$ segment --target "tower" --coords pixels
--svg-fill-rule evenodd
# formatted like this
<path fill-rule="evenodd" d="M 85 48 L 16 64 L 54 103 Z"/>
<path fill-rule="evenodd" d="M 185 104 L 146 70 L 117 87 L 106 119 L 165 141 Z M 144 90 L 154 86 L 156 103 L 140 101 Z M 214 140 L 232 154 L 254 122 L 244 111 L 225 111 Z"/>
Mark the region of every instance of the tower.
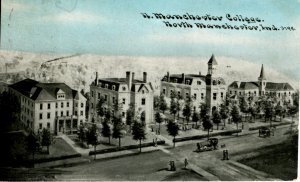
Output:
<path fill-rule="evenodd" d="M 218 105 L 218 100 L 217 98 L 219 97 L 218 94 L 219 91 L 218 86 L 220 83 L 220 82 L 216 76 L 217 68 L 217 62 L 213 54 L 212 55 L 209 61 L 208 62 L 208 71 L 206 77 L 206 104 L 209 109 L 209 115 L 211 115 L 213 110 L 217 109 Z"/>
<path fill-rule="evenodd" d="M 266 77 L 265 76 L 263 64 L 262 65 L 260 75 L 258 78 L 259 86 L 259 93 L 260 97 L 261 95 L 265 95 L 266 80 Z"/>

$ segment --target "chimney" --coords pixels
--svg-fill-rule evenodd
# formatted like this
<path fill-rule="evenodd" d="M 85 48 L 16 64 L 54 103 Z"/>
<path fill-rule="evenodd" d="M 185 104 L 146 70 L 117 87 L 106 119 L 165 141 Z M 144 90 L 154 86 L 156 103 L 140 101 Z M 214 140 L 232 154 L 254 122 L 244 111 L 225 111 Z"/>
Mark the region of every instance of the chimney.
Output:
<path fill-rule="evenodd" d="M 199 74 L 201 77 L 201 72 L 199 70 Z"/>
<path fill-rule="evenodd" d="M 147 72 L 143 72 L 143 82 L 147 83 Z"/>
<path fill-rule="evenodd" d="M 128 89 L 131 90 L 132 80 L 131 72 L 129 71 L 127 71 L 126 74 L 126 82 L 128 86 Z"/>
<path fill-rule="evenodd" d="M 186 74 L 182 73 L 182 83 L 185 83 L 185 75 Z"/>
<path fill-rule="evenodd" d="M 135 73 L 133 71 L 132 73 L 132 84 L 134 81 L 135 77 Z"/>
<path fill-rule="evenodd" d="M 170 82 L 170 75 L 168 71 L 167 74 L 167 82 Z"/>
<path fill-rule="evenodd" d="M 96 72 L 95 85 L 96 87 L 98 84 L 98 72 Z"/>

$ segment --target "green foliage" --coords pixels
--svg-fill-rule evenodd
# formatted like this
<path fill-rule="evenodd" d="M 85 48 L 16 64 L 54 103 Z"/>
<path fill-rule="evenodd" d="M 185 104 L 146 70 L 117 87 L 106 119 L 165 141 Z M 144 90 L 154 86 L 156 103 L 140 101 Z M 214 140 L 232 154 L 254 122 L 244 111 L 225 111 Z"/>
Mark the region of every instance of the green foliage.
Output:
<path fill-rule="evenodd" d="M 221 104 L 220 109 L 220 115 L 222 119 L 227 119 L 228 118 L 229 108 L 225 105 L 227 104 Z"/>
<path fill-rule="evenodd" d="M 201 120 L 200 119 L 199 113 L 195 112 L 197 111 L 195 110 L 192 115 L 192 121 L 196 123 L 197 126 L 197 122 Z"/>
<path fill-rule="evenodd" d="M 48 154 L 49 152 L 49 147 L 52 143 L 53 142 L 53 138 L 49 130 L 44 128 L 42 131 L 41 141 L 41 145 L 44 146 L 48 147 L 47 148 Z"/>
<path fill-rule="evenodd" d="M 164 113 L 167 109 L 167 104 L 163 95 L 160 95 L 159 100 L 159 110 L 160 110 Z"/>
<path fill-rule="evenodd" d="M 14 95 L 7 92 L 2 92 L 4 93 L 0 93 L 0 113 L 1 119 L 0 124 L 1 122 L 0 132 L 4 132 L 9 131 L 22 129 L 21 123 L 19 119 L 20 117 L 20 113 L 21 111 L 19 99 L 15 96 Z"/>
<path fill-rule="evenodd" d="M 123 137 L 124 135 L 124 126 L 122 122 L 120 117 L 116 116 L 117 117 L 113 117 L 113 130 L 112 137 L 115 138 L 119 138 L 119 139 Z"/>
<path fill-rule="evenodd" d="M 203 120 L 202 124 L 204 129 L 209 130 L 213 127 L 213 125 L 210 119 L 209 115 L 205 115 L 203 119 L 201 120 Z"/>
<path fill-rule="evenodd" d="M 202 120 L 205 119 L 209 112 L 209 108 L 208 108 L 207 104 L 203 103 L 200 105 L 200 116 Z"/>
<path fill-rule="evenodd" d="M 146 138 L 145 128 L 142 123 L 135 121 L 133 125 L 132 130 L 133 139 L 136 140 L 145 140 Z"/>
<path fill-rule="evenodd" d="M 191 108 L 191 104 L 190 99 L 187 99 L 185 103 L 185 105 L 183 109 L 183 116 L 185 116 L 187 120 L 188 121 L 189 121 L 191 114 L 192 109 Z"/>
<path fill-rule="evenodd" d="M 86 141 L 87 128 L 86 128 L 82 125 L 80 125 L 77 133 L 79 141 L 84 142 Z"/>
<path fill-rule="evenodd" d="M 94 146 L 98 145 L 98 135 L 99 135 L 97 131 L 97 127 L 94 123 L 90 128 L 89 126 L 86 136 L 87 144 L 93 145 Z"/>
<path fill-rule="evenodd" d="M 218 110 L 217 110 L 215 111 L 214 111 L 213 116 L 212 120 L 213 118 L 213 123 L 217 124 L 217 128 L 218 130 L 218 126 L 221 122 L 221 118 L 220 114 Z"/>
<path fill-rule="evenodd" d="M 102 96 L 101 95 L 100 100 L 99 98 L 96 108 L 97 106 L 97 112 L 100 117 L 103 117 L 105 114 L 104 106 L 105 102 L 105 98 Z"/>
<path fill-rule="evenodd" d="M 169 135 L 174 137 L 173 141 L 174 145 L 175 148 L 175 138 L 179 133 L 179 128 L 178 124 L 173 121 L 169 121 L 167 125 L 167 131 L 169 134 Z"/>
<path fill-rule="evenodd" d="M 170 113 L 174 115 L 175 116 L 178 111 L 178 108 L 177 103 L 174 98 L 171 98 L 170 105 Z"/>
<path fill-rule="evenodd" d="M 130 126 L 131 126 L 131 125 L 134 121 L 135 114 L 134 107 L 133 108 L 132 104 L 126 112 L 126 124 Z"/>

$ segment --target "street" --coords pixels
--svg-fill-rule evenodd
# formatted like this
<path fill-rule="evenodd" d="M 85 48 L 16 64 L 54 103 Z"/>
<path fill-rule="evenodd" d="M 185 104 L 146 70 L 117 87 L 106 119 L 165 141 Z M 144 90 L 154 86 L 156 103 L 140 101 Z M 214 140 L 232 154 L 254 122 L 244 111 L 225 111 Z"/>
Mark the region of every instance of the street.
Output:
<path fill-rule="evenodd" d="M 264 138 L 258 137 L 258 133 L 240 136 L 233 136 L 225 138 L 219 140 L 219 145 L 225 144 L 226 148 L 229 152 L 230 161 L 222 161 L 222 148 L 218 150 L 199 153 L 195 152 L 197 141 L 189 142 L 185 145 L 183 143 L 175 148 L 166 147 L 162 147 L 161 150 L 157 151 L 119 158 L 107 160 L 92 161 L 91 163 L 64 168 L 63 169 L 66 173 L 59 174 L 55 176 L 57 180 L 70 180 L 74 179 L 87 180 L 92 180 L 94 179 L 101 180 L 166 180 L 170 179 L 177 180 L 171 177 L 177 173 L 181 173 L 188 176 L 183 180 L 269 180 L 273 177 L 233 161 L 235 157 L 248 153 L 254 152 L 258 149 L 267 146 L 278 144 L 283 142 L 288 138 L 285 134 L 289 127 L 280 127 L 275 132 L 275 136 L 271 136 L 270 138 Z M 176 162 L 177 172 L 172 172 L 167 170 L 169 162 L 172 160 Z M 184 171 L 184 159 L 187 158 L 189 165 L 186 167 L 192 171 Z M 192 173 L 196 171 L 199 175 Z"/>

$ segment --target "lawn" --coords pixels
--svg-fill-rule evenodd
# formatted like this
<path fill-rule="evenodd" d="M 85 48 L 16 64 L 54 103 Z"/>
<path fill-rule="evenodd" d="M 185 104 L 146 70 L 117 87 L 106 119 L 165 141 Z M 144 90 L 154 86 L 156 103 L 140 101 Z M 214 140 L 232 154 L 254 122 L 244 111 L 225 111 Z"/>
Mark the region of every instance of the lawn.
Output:
<path fill-rule="evenodd" d="M 268 150 L 267 152 L 262 152 L 262 154 L 258 156 L 240 160 L 239 162 L 240 162 L 253 168 L 260 171 L 263 171 L 276 177 L 283 180 L 292 180 L 297 178 L 297 153 L 291 151 L 293 151 L 293 150 L 290 145 L 289 145 L 285 143 L 284 144 L 276 145 L 272 147 L 272 150 Z"/>

